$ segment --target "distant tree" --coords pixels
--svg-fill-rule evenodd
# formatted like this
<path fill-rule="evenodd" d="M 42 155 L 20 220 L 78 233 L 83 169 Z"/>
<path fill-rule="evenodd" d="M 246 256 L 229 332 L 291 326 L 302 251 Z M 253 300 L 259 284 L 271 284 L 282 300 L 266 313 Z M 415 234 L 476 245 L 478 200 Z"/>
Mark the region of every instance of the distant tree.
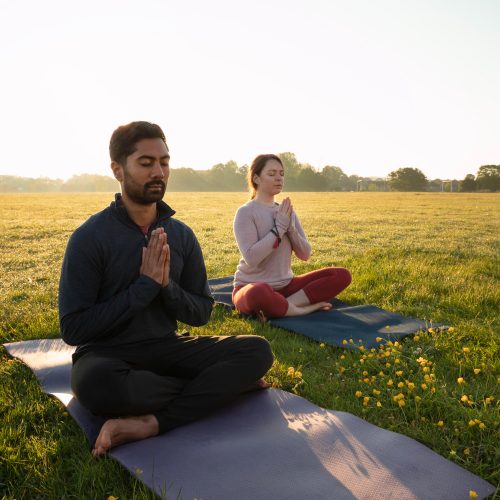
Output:
<path fill-rule="evenodd" d="M 198 172 L 191 168 L 182 168 L 171 169 L 168 184 L 168 191 L 182 191 L 184 192 L 189 191 L 193 192 L 208 191 L 209 189 L 207 181 L 200 172 Z"/>
<path fill-rule="evenodd" d="M 299 173 L 296 178 L 297 185 L 297 189 L 301 191 L 310 191 L 314 192 L 321 191 L 325 191 L 325 184 L 320 173 L 316 172 L 310 165 L 306 167 L 301 169 Z"/>
<path fill-rule="evenodd" d="M 395 191 L 425 191 L 428 183 L 427 179 L 423 172 L 416 168 L 401 168 L 397 170 L 390 172 L 388 176 L 391 189 Z"/>
<path fill-rule="evenodd" d="M 220 163 L 212 167 L 208 172 L 208 181 L 212 190 L 215 191 L 244 191 L 246 182 L 244 176 L 235 162 L 232 160 L 224 164 Z"/>
<path fill-rule="evenodd" d="M 479 168 L 476 176 L 477 188 L 480 190 L 487 190 L 493 192 L 495 192 L 500 189 L 500 165 L 484 165 Z"/>
<path fill-rule="evenodd" d="M 477 187 L 477 184 L 475 178 L 473 174 L 467 174 L 463 180 L 459 182 L 459 190 L 462 192 L 471 192 L 476 191 Z"/>
<path fill-rule="evenodd" d="M 343 186 L 345 186 L 348 178 L 345 174 L 340 167 L 326 165 L 323 169 L 321 173 L 325 187 L 325 190 L 330 191 L 342 191 Z"/>
<path fill-rule="evenodd" d="M 63 184 L 62 190 L 68 192 L 108 192 L 116 191 L 120 188 L 115 178 L 107 176 L 90 174 L 81 174 L 79 175 L 74 175 Z"/>

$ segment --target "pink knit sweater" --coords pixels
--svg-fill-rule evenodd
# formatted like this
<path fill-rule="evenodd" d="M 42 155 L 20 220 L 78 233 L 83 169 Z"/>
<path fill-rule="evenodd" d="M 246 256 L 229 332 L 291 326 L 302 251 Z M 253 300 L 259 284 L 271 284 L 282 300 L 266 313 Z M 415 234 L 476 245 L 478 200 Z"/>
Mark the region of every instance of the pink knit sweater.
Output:
<path fill-rule="evenodd" d="M 268 206 L 251 200 L 237 210 L 234 221 L 233 228 L 238 247 L 242 256 L 236 270 L 234 281 L 234 287 L 243 286 L 250 283 L 262 282 L 267 283 L 275 289 L 283 288 L 290 282 L 293 276 L 291 268 L 291 256 L 292 250 L 299 259 L 306 260 L 310 257 L 311 249 L 298 218 L 294 212 L 291 221 L 287 229 L 285 224 L 277 215 L 278 205 Z M 275 220 L 281 239 L 281 243 L 277 248 L 273 248 L 277 237 L 271 232 Z"/>

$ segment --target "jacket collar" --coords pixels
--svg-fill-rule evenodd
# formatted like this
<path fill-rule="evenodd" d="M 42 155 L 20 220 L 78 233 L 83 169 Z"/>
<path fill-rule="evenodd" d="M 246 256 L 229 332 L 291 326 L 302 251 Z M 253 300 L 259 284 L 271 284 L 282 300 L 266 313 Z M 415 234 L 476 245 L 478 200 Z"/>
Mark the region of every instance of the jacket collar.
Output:
<path fill-rule="evenodd" d="M 130 223 L 134 224 L 132 220 L 129 216 L 125 206 L 122 199 L 122 195 L 119 193 L 115 193 L 115 200 L 111 202 L 110 207 L 115 214 L 121 219 L 130 224 Z M 157 203 L 158 218 L 158 222 L 163 221 L 173 216 L 176 212 L 169 205 L 162 200 Z"/>

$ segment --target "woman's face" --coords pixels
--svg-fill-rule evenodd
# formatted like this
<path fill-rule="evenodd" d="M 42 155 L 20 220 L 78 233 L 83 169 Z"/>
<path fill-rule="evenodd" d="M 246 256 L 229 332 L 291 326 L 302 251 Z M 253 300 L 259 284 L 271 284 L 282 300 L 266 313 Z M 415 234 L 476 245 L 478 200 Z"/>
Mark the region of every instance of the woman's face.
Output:
<path fill-rule="evenodd" d="M 257 190 L 259 193 L 271 195 L 273 196 L 278 194 L 282 191 L 284 183 L 284 167 L 276 160 L 272 159 L 267 161 L 259 176 L 255 175 L 253 180 L 257 186 Z"/>

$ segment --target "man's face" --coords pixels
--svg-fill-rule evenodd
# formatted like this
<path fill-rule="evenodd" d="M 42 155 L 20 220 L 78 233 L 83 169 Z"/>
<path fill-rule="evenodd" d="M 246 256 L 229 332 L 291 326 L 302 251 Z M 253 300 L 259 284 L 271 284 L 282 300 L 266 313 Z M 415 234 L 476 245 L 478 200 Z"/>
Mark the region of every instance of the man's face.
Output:
<path fill-rule="evenodd" d="M 118 174 L 121 175 L 122 192 L 123 196 L 138 204 L 145 205 L 155 203 L 163 198 L 166 188 L 169 175 L 169 162 L 170 158 L 168 149 L 165 143 L 159 138 L 153 139 L 143 139 L 136 144 L 136 151 L 127 157 L 125 167 L 119 165 L 119 169 Z"/>

